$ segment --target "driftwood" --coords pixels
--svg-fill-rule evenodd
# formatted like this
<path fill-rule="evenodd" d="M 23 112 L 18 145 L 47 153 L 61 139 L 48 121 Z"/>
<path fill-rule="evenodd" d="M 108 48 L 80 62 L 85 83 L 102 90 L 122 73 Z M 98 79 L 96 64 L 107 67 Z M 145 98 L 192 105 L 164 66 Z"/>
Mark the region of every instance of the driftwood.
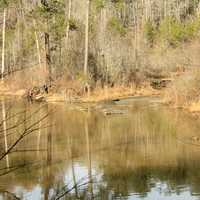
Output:
<path fill-rule="evenodd" d="M 35 101 L 39 102 L 44 101 L 46 100 L 45 95 L 46 94 L 50 93 L 49 92 L 49 87 L 51 86 L 49 86 L 45 84 L 46 85 L 44 85 L 40 87 L 34 87 L 28 90 L 27 94 L 26 96 L 29 101 Z"/>
<path fill-rule="evenodd" d="M 41 95 L 37 95 L 36 97 L 35 95 L 35 101 L 40 102 L 45 101 L 46 100 L 45 96 Z"/>

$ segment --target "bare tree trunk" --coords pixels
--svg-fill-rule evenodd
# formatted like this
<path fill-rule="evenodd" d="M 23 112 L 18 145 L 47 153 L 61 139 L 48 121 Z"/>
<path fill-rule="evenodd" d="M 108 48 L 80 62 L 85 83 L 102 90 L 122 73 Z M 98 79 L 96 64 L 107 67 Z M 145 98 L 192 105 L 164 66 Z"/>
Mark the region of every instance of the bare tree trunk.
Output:
<path fill-rule="evenodd" d="M 165 19 L 168 15 L 168 10 L 167 7 L 168 9 L 168 4 L 167 0 L 164 0 L 164 17 Z"/>
<path fill-rule="evenodd" d="M 4 79 L 5 64 L 5 36 L 6 22 L 6 9 L 4 8 L 3 18 L 3 22 L 2 37 L 2 63 L 1 76 L 2 82 Z"/>
<path fill-rule="evenodd" d="M 16 61 L 15 52 L 14 41 L 12 44 L 12 52 L 13 62 L 13 66 L 11 70 L 11 73 L 15 71 L 14 70 L 16 66 L 14 65 L 16 65 Z"/>
<path fill-rule="evenodd" d="M 71 18 L 71 12 L 72 6 L 72 2 L 73 1 L 69 0 L 68 7 L 68 18 L 67 16 L 68 21 L 66 31 L 66 48 L 67 50 L 69 35 L 69 30 L 70 26 L 69 21 Z"/>
<path fill-rule="evenodd" d="M 134 34 L 135 38 L 134 36 L 134 52 L 135 64 L 135 68 L 139 67 L 137 66 L 138 64 L 138 24 L 137 9 L 137 2 L 136 2 L 134 7 L 135 19 L 135 25 L 134 30 L 135 28 Z"/>
<path fill-rule="evenodd" d="M 49 34 L 47 33 L 45 33 L 45 61 L 47 74 L 47 78 L 50 83 L 51 86 L 51 70 L 50 61 L 51 63 L 50 54 L 50 47 Z"/>
<path fill-rule="evenodd" d="M 34 20 L 33 22 L 35 30 L 34 34 L 35 34 L 36 48 L 37 48 L 38 60 L 40 68 L 42 69 L 41 59 L 40 48 L 38 36 L 36 29 L 36 21 Z"/>
<path fill-rule="evenodd" d="M 84 64 L 84 75 L 87 76 L 88 72 L 88 53 L 89 37 L 89 12 L 90 4 L 90 0 L 87 0 L 86 5 L 86 18 L 85 23 L 86 21 L 85 28 L 85 49 Z"/>
<path fill-rule="evenodd" d="M 52 76 L 51 66 L 51 62 L 50 47 L 50 42 L 49 27 L 49 22 L 47 17 L 46 20 L 46 21 L 44 25 L 45 25 L 46 31 L 44 34 L 45 40 L 45 64 L 47 76 L 46 77 L 46 82 L 49 82 L 50 86 L 51 84 L 52 78 L 51 74 Z M 48 1 L 46 0 L 42 0 L 40 1 L 41 3 L 44 7 L 48 7 Z"/>

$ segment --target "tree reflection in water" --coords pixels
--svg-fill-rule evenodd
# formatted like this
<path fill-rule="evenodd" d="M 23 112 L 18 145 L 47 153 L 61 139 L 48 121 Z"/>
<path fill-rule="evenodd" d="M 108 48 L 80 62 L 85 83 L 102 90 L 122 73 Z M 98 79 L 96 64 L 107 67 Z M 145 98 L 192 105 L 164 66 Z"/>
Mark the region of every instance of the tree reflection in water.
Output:
<path fill-rule="evenodd" d="M 198 199 L 200 191 L 200 159 L 199 150 L 195 145 L 190 145 L 192 136 L 198 133 L 200 127 L 199 123 L 185 113 L 179 112 L 176 113 L 159 105 L 153 106 L 148 102 L 144 101 L 130 103 L 127 105 L 114 105 L 119 109 L 128 109 L 127 115 L 105 116 L 100 112 L 90 108 L 83 112 L 60 105 L 54 106 L 56 111 L 43 123 L 37 124 L 35 133 L 27 135 L 25 142 L 18 143 L 17 148 L 12 150 L 13 152 L 9 154 L 9 171 L 13 169 L 12 173 L 0 177 L 0 191 L 8 191 L 25 200 L 28 194 L 30 199 L 132 199 L 151 199 L 160 198 L 169 200 L 180 199 Z M 39 105 L 34 104 L 30 107 L 26 104 L 26 127 L 19 115 L 6 122 L 7 129 L 18 123 L 22 123 L 17 129 L 16 134 L 8 135 L 10 134 L 7 130 L 8 142 L 8 148 L 18 137 L 22 130 L 40 119 L 53 108 L 51 105 L 45 105 L 45 110 L 33 114 Z M 15 108 L 11 108 L 8 114 L 10 116 L 24 109 L 24 105 L 19 102 Z M 1 169 L 0 172 L 7 172 L 6 160 L 6 156 L 0 164 Z M 5 146 L 5 132 L 2 128 L 2 134 L 1 145 Z M 46 129 L 41 128 L 51 124 L 55 124 L 55 126 L 51 126 Z M 175 138 L 181 138 L 185 143 L 180 142 Z M 7 111 L 8 104 L 5 102 L 5 111 Z M 6 199 L 4 192 L 3 199 Z M 33 116 L 29 119 L 30 114 Z"/>

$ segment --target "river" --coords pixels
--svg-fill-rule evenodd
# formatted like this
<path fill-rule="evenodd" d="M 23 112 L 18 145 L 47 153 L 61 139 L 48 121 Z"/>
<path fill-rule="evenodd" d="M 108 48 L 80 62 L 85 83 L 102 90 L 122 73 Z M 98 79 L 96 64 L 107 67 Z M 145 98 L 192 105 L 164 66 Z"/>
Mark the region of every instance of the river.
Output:
<path fill-rule="evenodd" d="M 95 199 L 110 200 L 115 199 L 138 200 L 195 200 L 200 199 L 200 120 L 183 111 L 172 109 L 160 104 L 158 98 L 132 98 L 116 102 L 93 105 L 41 104 L 37 103 L 31 104 L 21 100 L 7 99 L 1 99 L 0 112 L 0 156 L 10 149 L 9 153 L 0 160 L 0 200 L 15 199 L 41 200 L 68 199 Z M 109 110 L 118 110 L 121 114 L 104 115 Z M 12 148 L 16 141 L 19 142 Z M 23 137 L 19 139 L 23 133 Z"/>

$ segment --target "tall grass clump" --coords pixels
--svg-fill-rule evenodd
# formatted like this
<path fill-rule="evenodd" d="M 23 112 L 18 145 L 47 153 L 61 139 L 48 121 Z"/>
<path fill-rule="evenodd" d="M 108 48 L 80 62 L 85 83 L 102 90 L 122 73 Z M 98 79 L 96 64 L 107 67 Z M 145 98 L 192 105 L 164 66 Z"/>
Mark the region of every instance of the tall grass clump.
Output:
<path fill-rule="evenodd" d="M 195 71 L 188 72 L 181 76 L 176 78 L 173 82 L 171 86 L 167 89 L 166 94 L 166 99 L 169 103 L 173 104 L 178 107 L 187 107 L 194 103 L 195 102 L 199 102 L 200 100 L 200 70 L 193 70 Z"/>

